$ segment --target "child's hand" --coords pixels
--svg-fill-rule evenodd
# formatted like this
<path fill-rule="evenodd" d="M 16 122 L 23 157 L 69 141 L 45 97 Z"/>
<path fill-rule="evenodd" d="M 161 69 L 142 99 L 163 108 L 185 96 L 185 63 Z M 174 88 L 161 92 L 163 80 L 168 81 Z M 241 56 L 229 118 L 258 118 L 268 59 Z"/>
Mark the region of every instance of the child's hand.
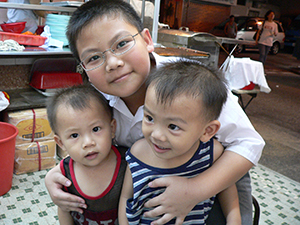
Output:
<path fill-rule="evenodd" d="M 145 217 L 154 217 L 158 216 L 163 215 L 161 218 L 151 223 L 153 225 L 165 224 L 166 223 L 175 217 L 176 217 L 176 225 L 182 224 L 186 216 L 194 207 L 198 202 L 198 201 L 189 189 L 190 189 L 190 185 L 189 179 L 180 177 L 166 177 L 160 178 L 155 180 L 148 185 L 153 188 L 158 187 L 166 187 L 166 190 L 160 195 L 152 199 L 145 203 L 145 207 L 153 207 L 158 206 L 152 210 L 145 213 Z"/>
<path fill-rule="evenodd" d="M 83 212 L 82 208 L 86 208 L 86 205 L 83 199 L 77 196 L 67 193 L 62 190 L 63 186 L 69 186 L 72 184 L 71 183 L 66 177 L 61 174 L 60 170 L 57 166 L 48 172 L 45 178 L 45 184 L 51 197 L 52 201 L 64 211 L 76 211 L 80 213 L 84 213 Z"/>

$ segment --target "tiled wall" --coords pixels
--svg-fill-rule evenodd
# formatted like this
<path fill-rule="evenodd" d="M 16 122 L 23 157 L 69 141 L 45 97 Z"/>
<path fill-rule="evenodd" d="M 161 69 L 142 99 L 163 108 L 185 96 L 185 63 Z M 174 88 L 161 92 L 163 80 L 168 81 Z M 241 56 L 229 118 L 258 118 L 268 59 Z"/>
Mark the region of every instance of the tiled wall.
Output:
<path fill-rule="evenodd" d="M 208 32 L 216 25 L 217 25 L 225 20 L 224 19 L 228 18 L 230 15 L 230 7 L 219 5 L 213 5 L 201 3 L 201 4 L 193 2 L 191 2 L 189 7 L 188 14 L 187 23 L 190 30 L 195 31 Z"/>
<path fill-rule="evenodd" d="M 0 90 L 8 90 L 17 89 L 28 88 L 29 83 L 29 79 L 31 67 L 31 65 L 0 65 Z"/>

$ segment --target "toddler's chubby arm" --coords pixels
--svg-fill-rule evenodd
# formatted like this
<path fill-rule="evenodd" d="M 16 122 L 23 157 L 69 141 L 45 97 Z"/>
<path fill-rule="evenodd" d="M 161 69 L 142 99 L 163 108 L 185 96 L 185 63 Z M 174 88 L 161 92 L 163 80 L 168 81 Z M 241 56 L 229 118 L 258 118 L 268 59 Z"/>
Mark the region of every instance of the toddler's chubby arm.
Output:
<path fill-rule="evenodd" d="M 70 213 L 71 212 L 65 211 L 64 211 L 60 208 L 58 206 L 58 216 L 60 225 L 73 225 L 74 223 L 74 221 Z"/>
<path fill-rule="evenodd" d="M 238 195 L 237 190 L 235 185 L 233 185 L 218 194 L 217 196 L 220 202 L 223 213 L 226 219 L 226 224 L 229 225 L 241 225 L 241 216 L 240 212 Z"/>
<path fill-rule="evenodd" d="M 126 216 L 126 206 L 127 200 L 133 196 L 133 186 L 132 181 L 131 172 L 128 166 L 127 167 L 126 171 L 122 188 L 122 190 L 119 203 L 118 217 L 119 223 L 121 225 L 127 225 L 129 224 Z"/>
<path fill-rule="evenodd" d="M 238 194 L 237 189 L 235 184 L 220 192 L 217 196 L 221 205 L 223 213 L 226 219 L 226 224 L 229 225 L 241 225 L 241 216 L 240 212 Z M 224 150 L 223 146 L 216 140 L 214 140 L 214 163 L 219 159 L 222 154 Z"/>
<path fill-rule="evenodd" d="M 144 216 L 153 217 L 165 214 L 161 218 L 151 224 L 153 225 L 164 224 L 176 216 L 176 225 L 182 224 L 186 216 L 197 203 L 209 198 L 214 195 L 222 191 L 232 185 L 250 169 L 253 165 L 252 163 L 242 156 L 236 153 L 229 151 L 225 151 L 217 161 L 207 170 L 195 177 L 190 179 L 179 177 L 166 177 L 157 179 L 150 183 L 149 186 L 154 187 L 166 187 L 165 192 L 158 196 L 146 202 L 145 207 L 153 207 L 157 206 L 154 210 L 146 212 Z M 185 198 L 185 202 L 181 200 Z"/>
<path fill-rule="evenodd" d="M 48 191 L 53 202 L 64 211 L 76 211 L 80 213 L 84 213 L 83 212 L 82 208 L 86 208 L 87 207 L 84 200 L 76 195 L 70 194 L 62 190 L 63 186 L 67 187 L 71 185 L 71 181 L 69 180 L 64 176 L 63 176 L 59 166 L 58 164 L 57 166 L 51 169 L 47 174 L 45 178 L 45 184 Z"/>

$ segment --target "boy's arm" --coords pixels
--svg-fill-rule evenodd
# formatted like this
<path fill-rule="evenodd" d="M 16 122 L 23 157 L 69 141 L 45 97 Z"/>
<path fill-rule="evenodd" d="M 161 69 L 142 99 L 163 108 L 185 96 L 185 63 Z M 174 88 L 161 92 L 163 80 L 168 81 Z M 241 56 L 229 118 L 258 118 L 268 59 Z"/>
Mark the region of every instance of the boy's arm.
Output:
<path fill-rule="evenodd" d="M 180 177 L 166 177 L 157 179 L 150 183 L 149 186 L 154 187 L 166 187 L 166 190 L 160 195 L 146 202 L 145 207 L 156 207 L 154 210 L 146 212 L 144 216 L 153 217 L 164 214 L 164 216 L 152 224 L 164 224 L 176 216 L 176 225 L 181 224 L 186 216 L 198 202 L 205 200 L 218 193 L 233 184 L 243 176 L 253 165 L 252 163 L 245 158 L 231 151 L 225 151 L 223 155 L 210 168 L 197 176 L 193 178 L 188 179 Z M 185 198 L 185 202 L 181 200 Z"/>
<path fill-rule="evenodd" d="M 84 200 L 81 198 L 75 195 L 73 195 L 62 190 L 63 186 L 67 187 L 71 185 L 71 181 L 66 178 L 66 177 L 62 175 L 59 164 L 58 165 L 51 169 L 47 174 L 45 178 L 45 184 L 48 191 L 53 202 L 64 211 L 76 211 L 80 213 L 84 213 L 83 212 L 82 208 L 86 208 L 87 207 Z"/>
<path fill-rule="evenodd" d="M 122 190 L 119 203 L 118 219 L 120 225 L 127 225 L 129 224 L 126 216 L 126 206 L 127 200 L 133 196 L 133 187 L 131 173 L 129 168 L 127 165 L 127 167 L 124 179 Z"/>
<path fill-rule="evenodd" d="M 237 190 L 235 185 L 233 185 L 218 194 L 217 196 L 221 205 L 222 210 L 224 215 L 226 219 L 226 224 L 229 225 L 241 225 L 241 216 L 240 212 L 238 195 Z"/>
<path fill-rule="evenodd" d="M 70 213 L 71 212 L 64 211 L 60 208 L 58 206 L 58 216 L 60 225 L 73 225 L 74 223 L 74 221 Z"/>

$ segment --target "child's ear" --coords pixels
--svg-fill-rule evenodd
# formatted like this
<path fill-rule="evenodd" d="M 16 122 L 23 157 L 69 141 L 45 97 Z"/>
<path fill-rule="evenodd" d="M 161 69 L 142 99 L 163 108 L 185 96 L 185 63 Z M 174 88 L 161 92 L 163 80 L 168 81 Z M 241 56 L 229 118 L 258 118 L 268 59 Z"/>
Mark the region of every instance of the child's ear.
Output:
<path fill-rule="evenodd" d="M 111 123 L 112 137 L 113 138 L 115 138 L 116 129 L 117 123 L 116 125 L 116 120 L 114 119 L 112 119 Z"/>
<path fill-rule="evenodd" d="M 219 121 L 215 120 L 214 120 L 210 122 L 209 122 L 206 127 L 204 133 L 200 139 L 202 142 L 206 142 L 210 140 L 217 132 L 219 129 L 221 125 Z"/>
<path fill-rule="evenodd" d="M 55 134 L 54 137 L 54 139 L 56 143 L 62 150 L 66 151 L 66 150 L 63 143 L 62 142 L 59 136 Z"/>
<path fill-rule="evenodd" d="M 150 53 L 154 51 L 154 46 L 152 38 L 150 33 L 148 29 L 146 27 L 141 33 L 142 36 L 145 41 L 145 44 L 146 42 L 148 52 Z"/>

